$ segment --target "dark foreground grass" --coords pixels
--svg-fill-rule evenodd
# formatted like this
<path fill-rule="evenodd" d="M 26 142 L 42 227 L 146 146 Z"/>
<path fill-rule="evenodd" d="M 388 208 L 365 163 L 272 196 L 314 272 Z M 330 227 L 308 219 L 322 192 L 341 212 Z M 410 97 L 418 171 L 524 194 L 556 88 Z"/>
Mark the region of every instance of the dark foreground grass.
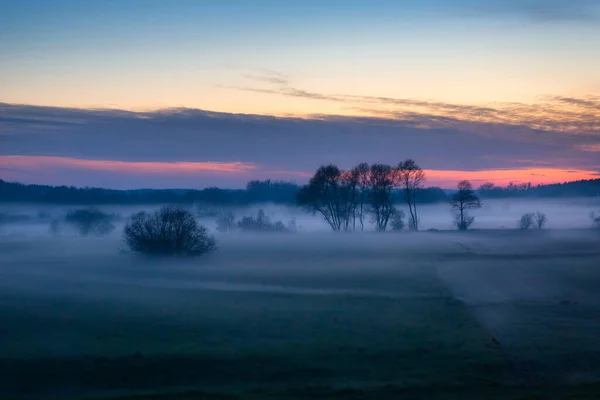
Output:
<path fill-rule="evenodd" d="M 111 400 L 272 400 L 280 399 L 285 400 L 315 399 L 328 400 L 384 400 L 388 399 L 415 400 L 425 399 L 432 400 L 478 400 L 482 399 L 491 400 L 547 400 L 597 400 L 600 395 L 600 384 L 581 384 L 579 385 L 558 385 L 528 386 L 505 385 L 469 386 L 445 386 L 435 385 L 404 387 L 387 386 L 362 389 L 334 389 L 327 387 L 320 387 L 285 390 L 263 390 L 259 389 L 238 393 L 221 393 L 193 392 L 174 394 L 161 394 L 119 397 L 112 397 Z"/>
<path fill-rule="evenodd" d="M 564 247 L 535 237 L 527 249 L 523 238 L 500 243 L 486 238 L 444 235 L 441 240 L 429 235 L 426 248 L 417 242 L 399 247 L 395 237 L 383 236 L 388 242 L 355 240 L 340 236 L 332 243 L 261 242 L 232 244 L 204 266 L 164 263 L 154 264 L 114 255 L 111 249 L 76 249 L 66 257 L 61 251 L 43 253 L 35 245 L 0 257 L 0 399 L 72 399 L 95 398 L 175 400 L 208 399 L 411 399 L 600 398 L 598 382 L 597 341 L 593 340 L 596 324 L 584 324 L 599 310 L 592 283 L 597 281 L 597 254 L 577 259 L 559 254 Z M 555 374 L 541 374 L 545 384 L 525 376 L 527 385 L 522 385 L 523 364 L 534 362 L 536 372 L 551 361 Z M 547 255 L 548 249 L 556 249 L 552 263 L 547 257 L 529 258 L 521 265 L 513 258 L 517 248 L 521 253 Z M 571 367 L 565 375 L 563 356 L 570 358 Z M 206 286 L 216 281 L 239 286 Z"/>
<path fill-rule="evenodd" d="M 97 304 L 93 310 L 79 304 L 77 314 L 70 308 L 67 315 L 78 315 L 79 320 L 52 319 L 47 316 L 57 304 L 37 304 L 38 310 L 29 319 L 3 311 L 3 322 L 11 321 L 13 351 L 31 346 L 26 357 L 0 358 L 0 392 L 13 396 L 46 397 L 51 394 L 61 397 L 79 394 L 88 396 L 105 392 L 136 391 L 168 391 L 186 387 L 241 390 L 253 387 L 285 387 L 343 385 L 377 385 L 392 383 L 407 385 L 466 383 L 476 385 L 498 384 L 508 379 L 510 373 L 500 351 L 489 336 L 475 321 L 461 302 L 444 296 L 402 299 L 388 299 L 347 296 L 315 296 L 204 292 L 193 294 L 194 301 L 183 295 L 192 311 L 184 317 L 139 316 L 125 310 L 125 318 L 109 315 Z"/>

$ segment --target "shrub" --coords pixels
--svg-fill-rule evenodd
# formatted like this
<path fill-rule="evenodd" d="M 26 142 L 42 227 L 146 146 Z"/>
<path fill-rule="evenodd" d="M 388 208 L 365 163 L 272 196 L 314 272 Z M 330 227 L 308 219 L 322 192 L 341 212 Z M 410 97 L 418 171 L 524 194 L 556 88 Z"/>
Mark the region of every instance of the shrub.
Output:
<path fill-rule="evenodd" d="M 230 232 L 234 230 L 236 226 L 235 221 L 235 214 L 231 211 L 223 211 L 217 216 L 216 221 L 217 227 L 217 231 L 225 233 Z"/>
<path fill-rule="evenodd" d="M 523 230 L 527 230 L 531 229 L 534 225 L 535 214 L 533 213 L 527 213 L 522 215 L 519 222 L 519 228 Z"/>
<path fill-rule="evenodd" d="M 461 219 L 459 214 L 455 214 L 454 216 L 454 220 L 453 222 L 457 229 L 461 231 L 467 231 L 474 222 L 475 219 L 474 216 L 463 215 L 463 218 Z"/>
<path fill-rule="evenodd" d="M 395 231 L 400 231 L 404 229 L 406 225 L 405 219 L 406 215 L 404 211 L 402 210 L 394 210 L 394 212 L 392 213 L 390 225 L 392 230 Z"/>
<path fill-rule="evenodd" d="M 545 225 L 547 221 L 547 218 L 545 214 L 539 211 L 535 213 L 535 224 L 538 229 L 542 229 Z"/>
<path fill-rule="evenodd" d="M 258 232 L 256 231 L 267 232 L 287 232 L 288 230 L 283 222 L 279 221 L 272 223 L 269 218 L 261 208 L 255 217 L 251 216 L 247 216 L 242 218 L 237 224 L 239 228 L 243 231 L 251 231 Z"/>
<path fill-rule="evenodd" d="M 193 214 L 179 207 L 167 206 L 152 214 L 143 212 L 133 215 L 131 222 L 127 223 L 124 230 L 125 241 L 132 251 L 152 255 L 177 255 L 196 256 L 212 251 L 217 247 L 214 237 L 210 236 L 204 226 L 198 225 Z"/>
<path fill-rule="evenodd" d="M 80 235 L 85 236 L 92 234 L 99 236 L 107 235 L 113 231 L 116 227 L 110 222 L 115 219 L 115 215 L 106 214 L 95 208 L 90 208 L 88 209 L 81 209 L 69 210 L 65 218 L 65 222 L 75 227 L 79 231 Z"/>

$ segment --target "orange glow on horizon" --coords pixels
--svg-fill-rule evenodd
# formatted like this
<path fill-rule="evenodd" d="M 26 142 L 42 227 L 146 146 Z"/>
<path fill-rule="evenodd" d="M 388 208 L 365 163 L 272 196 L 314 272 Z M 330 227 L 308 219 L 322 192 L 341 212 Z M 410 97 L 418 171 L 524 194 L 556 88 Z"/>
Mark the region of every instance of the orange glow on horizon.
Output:
<path fill-rule="evenodd" d="M 41 175 L 52 173 L 60 173 L 60 169 L 66 169 L 96 172 L 122 173 L 142 175 L 154 175 L 164 177 L 170 177 L 202 175 L 224 175 L 247 179 L 267 179 L 271 176 L 275 177 L 284 175 L 288 177 L 296 177 L 304 179 L 308 179 L 313 173 L 303 171 L 271 170 L 262 168 L 255 163 L 235 162 L 174 162 L 90 160 L 67 157 L 11 155 L 12 156 L 0 156 L 0 167 L 11 171 L 9 175 L 13 179 L 19 180 L 19 172 L 35 172 Z M 436 186 L 444 188 L 453 188 L 458 181 L 465 179 L 472 181 L 475 187 L 488 181 L 500 186 L 505 186 L 512 182 L 524 183 L 529 182 L 533 185 L 564 182 L 600 178 L 600 172 L 592 170 L 549 168 L 525 168 L 521 169 L 498 169 L 471 171 L 449 170 L 425 170 L 426 176 L 426 186 Z"/>
<path fill-rule="evenodd" d="M 484 182 L 492 182 L 497 185 L 501 186 L 505 186 L 512 182 L 519 183 L 526 183 L 530 182 L 533 185 L 558 183 L 581 180 L 596 179 L 600 178 L 600 174 L 598 171 L 573 169 L 547 168 L 526 168 L 522 169 L 504 169 L 490 170 L 468 171 L 444 170 L 426 170 L 427 186 L 437 186 L 449 188 L 455 187 L 457 182 L 464 179 L 471 181 L 475 187 Z"/>

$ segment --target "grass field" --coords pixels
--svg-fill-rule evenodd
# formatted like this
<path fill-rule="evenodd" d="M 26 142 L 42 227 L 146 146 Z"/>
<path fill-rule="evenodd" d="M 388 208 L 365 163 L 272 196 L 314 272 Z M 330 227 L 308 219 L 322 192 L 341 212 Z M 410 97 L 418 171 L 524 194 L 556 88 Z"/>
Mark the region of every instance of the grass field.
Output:
<path fill-rule="evenodd" d="M 2 237 L 0 252 L 0 398 L 68 398 L 155 395 L 157 399 L 226 398 L 495 398 L 534 396 L 541 398 L 597 398 L 600 394 L 600 289 L 600 238 L 589 231 L 549 231 L 538 234 L 500 231 L 346 235 L 309 234 L 221 238 L 218 252 L 197 260 L 150 260 L 119 252 L 120 242 L 115 237 L 105 239 Z"/>

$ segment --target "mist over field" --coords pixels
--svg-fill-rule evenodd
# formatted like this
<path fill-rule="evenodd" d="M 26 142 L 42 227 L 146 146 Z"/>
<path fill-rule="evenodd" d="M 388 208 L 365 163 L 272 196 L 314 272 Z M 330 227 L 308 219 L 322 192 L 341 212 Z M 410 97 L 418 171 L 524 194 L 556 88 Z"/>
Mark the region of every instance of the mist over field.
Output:
<path fill-rule="evenodd" d="M 591 228 L 590 212 L 599 208 L 596 198 L 548 200 L 487 200 L 475 214 L 474 231 L 453 231 L 447 203 L 419 207 L 423 231 L 335 233 L 319 218 L 299 209 L 269 204 L 233 210 L 238 219 L 263 209 L 272 221 L 296 221 L 297 232 L 271 233 L 217 232 L 212 210 L 198 205 L 188 207 L 217 239 L 217 250 L 199 257 L 147 257 L 130 252 L 123 238 L 123 226 L 138 210 L 155 211 L 159 206 L 101 206 L 101 212 L 114 214 L 116 229 L 107 235 L 82 237 L 64 221 L 56 232 L 49 229 L 53 220 L 63 220 L 71 206 L 5 205 L 4 214 L 12 217 L 0 226 L 0 389 L 0 393 L 38 398 L 162 392 L 189 388 L 215 391 L 260 388 L 321 386 L 450 385 L 458 381 L 475 391 L 482 385 L 595 382 L 600 369 L 599 313 L 600 295 L 595 284 L 600 278 L 600 235 Z M 521 214 L 538 210 L 548 214 L 546 229 L 522 231 L 515 228 Z"/>
<path fill-rule="evenodd" d="M 593 198 L 520 199 L 516 198 L 500 199 L 484 199 L 482 208 L 471 212 L 475 219 L 474 229 L 517 229 L 519 219 L 524 213 L 541 211 L 548 216 L 547 229 L 585 229 L 591 226 L 590 213 L 600 211 L 600 200 Z M 208 216 L 224 210 L 232 211 L 237 218 L 255 215 L 259 209 L 263 209 L 268 217 L 275 221 L 281 221 L 287 225 L 294 219 L 299 233 L 329 232 L 331 229 L 320 215 L 314 215 L 299 208 L 268 203 L 241 207 L 221 206 L 198 204 L 184 207 L 196 214 L 199 222 L 214 232 L 216 228 L 216 216 Z M 44 236 L 50 233 L 49 224 L 52 220 L 62 220 L 68 210 L 86 208 L 86 206 L 71 206 L 39 204 L 9 204 L 3 204 L 3 215 L 14 217 L 10 221 L 0 222 L 0 235 L 29 235 Z M 437 203 L 433 204 L 419 205 L 420 221 L 421 230 L 435 229 L 440 230 L 454 229 L 449 203 Z M 139 211 L 153 212 L 162 206 L 154 204 L 125 206 L 115 205 L 98 206 L 101 211 L 118 216 L 116 223 L 117 229 L 112 233 L 116 236 L 121 235 L 123 226 L 129 217 Z M 77 234 L 66 226 L 60 233 L 64 235 Z M 365 225 L 365 231 L 374 230 L 368 218 Z M 399 204 L 398 209 L 403 210 L 405 205 Z"/>

